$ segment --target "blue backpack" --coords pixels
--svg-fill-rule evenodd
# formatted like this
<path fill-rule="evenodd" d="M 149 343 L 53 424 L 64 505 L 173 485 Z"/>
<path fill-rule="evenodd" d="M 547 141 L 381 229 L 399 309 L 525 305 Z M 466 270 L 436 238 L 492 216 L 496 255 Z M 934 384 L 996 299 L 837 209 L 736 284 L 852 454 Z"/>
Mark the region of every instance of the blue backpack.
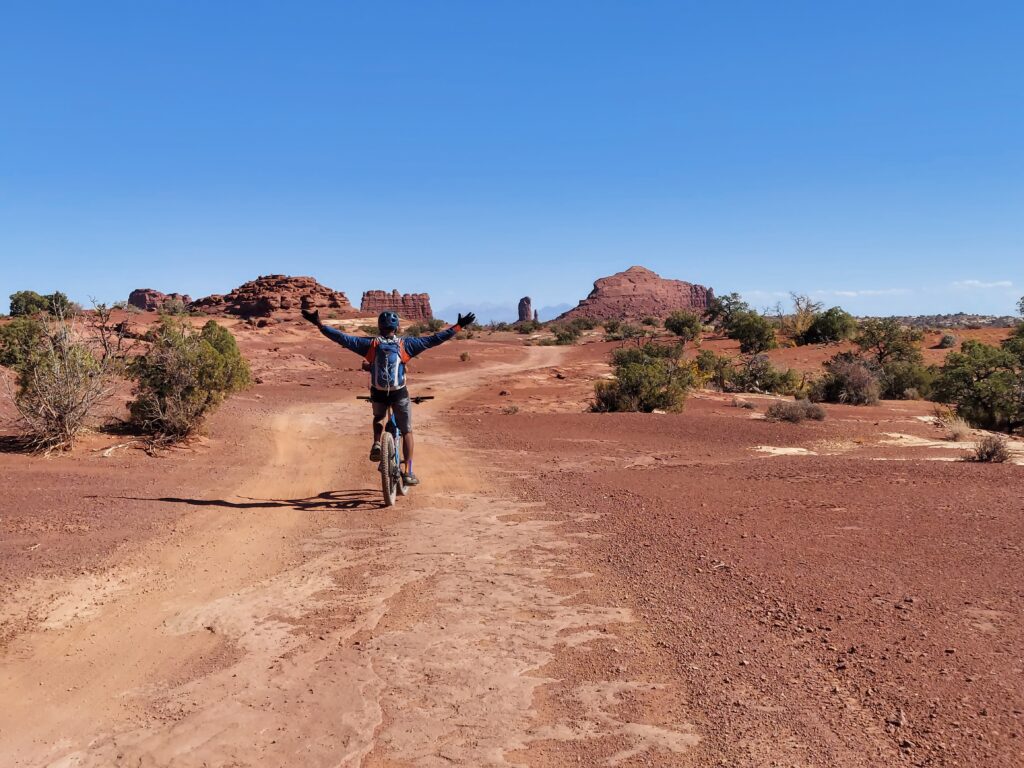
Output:
<path fill-rule="evenodd" d="M 405 364 L 411 357 L 405 349 L 404 339 L 397 337 L 393 338 L 377 337 L 372 342 L 365 359 L 369 365 L 371 385 L 374 389 L 386 391 L 400 389 L 405 386 Z"/>

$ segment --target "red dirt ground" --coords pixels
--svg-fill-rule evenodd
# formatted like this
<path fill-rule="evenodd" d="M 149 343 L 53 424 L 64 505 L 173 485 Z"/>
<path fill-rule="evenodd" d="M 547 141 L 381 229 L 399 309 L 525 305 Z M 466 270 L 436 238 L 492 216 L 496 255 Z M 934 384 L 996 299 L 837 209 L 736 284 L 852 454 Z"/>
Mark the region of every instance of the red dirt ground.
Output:
<path fill-rule="evenodd" d="M 930 403 L 887 403 L 868 408 L 830 406 L 822 423 L 774 424 L 759 418 L 771 398 L 749 396 L 755 411 L 732 407 L 732 397 L 701 392 L 678 414 L 585 414 L 594 379 L 606 374 L 607 343 L 527 348 L 518 334 L 481 335 L 444 346 L 413 362 L 415 388 L 439 399 L 416 410 L 421 486 L 390 511 L 377 508 L 376 471 L 365 459 L 367 413 L 354 399 L 365 381 L 354 357 L 292 321 L 265 331 L 233 325 L 261 383 L 226 403 L 197 444 L 149 456 L 120 436 L 92 433 L 71 454 L 44 458 L 0 452 L 5 497 L 0 504 L 0 763 L 7 765 L 563 765 L 756 766 L 1020 765 L 1024 710 L 1024 593 L 1021 589 L 1024 467 L 955 461 L 966 452 L 929 421 Z M 777 361 L 812 368 L 836 350 L 799 348 L 772 352 Z"/>

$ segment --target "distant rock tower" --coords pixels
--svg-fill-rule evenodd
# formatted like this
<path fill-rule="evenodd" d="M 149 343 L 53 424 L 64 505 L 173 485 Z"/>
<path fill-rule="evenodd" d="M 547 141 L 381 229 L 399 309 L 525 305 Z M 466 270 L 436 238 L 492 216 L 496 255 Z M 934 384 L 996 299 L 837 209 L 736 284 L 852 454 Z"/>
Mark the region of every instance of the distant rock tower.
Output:
<path fill-rule="evenodd" d="M 532 308 L 532 299 L 528 296 L 520 299 L 518 306 L 518 322 L 528 322 L 536 316 Z"/>
<path fill-rule="evenodd" d="M 538 310 L 534 310 L 533 313 L 533 319 L 534 323 L 539 323 L 539 314 Z"/>

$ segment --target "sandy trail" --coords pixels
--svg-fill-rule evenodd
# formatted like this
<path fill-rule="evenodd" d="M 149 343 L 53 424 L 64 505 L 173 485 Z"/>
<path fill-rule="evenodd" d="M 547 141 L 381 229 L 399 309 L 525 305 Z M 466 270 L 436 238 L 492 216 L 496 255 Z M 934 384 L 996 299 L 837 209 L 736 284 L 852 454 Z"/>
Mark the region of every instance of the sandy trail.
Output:
<path fill-rule="evenodd" d="M 534 690 L 547 681 L 536 671 L 562 649 L 609 637 L 632 616 L 613 605 L 583 605 L 550 587 L 552 578 L 587 578 L 567 568 L 565 555 L 575 543 L 492 487 L 494 474 L 456 444 L 444 427 L 442 409 L 471 388 L 558 362 L 560 349 L 524 348 L 522 359 L 466 373 L 438 375 L 420 383 L 445 387 L 445 402 L 418 410 L 418 466 L 428 482 L 393 510 L 377 510 L 376 470 L 365 460 L 366 407 L 347 397 L 339 403 L 296 405 L 281 413 L 268 428 L 275 457 L 229 495 L 213 487 L 197 498 L 167 500 L 189 505 L 177 528 L 100 576 L 27 586 L 17 603 L 32 603 L 43 620 L 38 631 L 16 639 L 0 661 L 0 687 L 16 705 L 0 711 L 0 756 L 11 766 L 181 766 L 262 765 L 359 766 L 510 765 L 507 754 L 537 741 L 613 738 L 622 745 L 610 765 L 656 749 L 666 754 L 684 752 L 700 738 L 686 725 L 670 728 L 620 720 L 614 713 L 617 694 L 646 686 L 596 682 L 579 694 L 581 712 L 569 723 L 548 722 L 533 709 Z"/>

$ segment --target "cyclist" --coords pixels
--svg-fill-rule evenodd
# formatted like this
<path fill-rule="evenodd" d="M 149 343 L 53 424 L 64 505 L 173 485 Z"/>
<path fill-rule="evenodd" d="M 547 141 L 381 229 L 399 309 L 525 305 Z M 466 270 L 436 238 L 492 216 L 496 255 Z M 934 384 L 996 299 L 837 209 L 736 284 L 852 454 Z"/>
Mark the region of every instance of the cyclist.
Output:
<path fill-rule="evenodd" d="M 385 417 L 390 406 L 403 437 L 403 456 L 405 460 L 404 483 L 414 486 L 420 482 L 413 471 L 413 438 L 410 400 L 406 384 L 406 363 L 413 357 L 454 337 L 458 331 L 475 322 L 475 313 L 460 314 L 455 325 L 428 337 L 398 337 L 400 322 L 398 314 L 392 311 L 382 312 L 378 318 L 379 335 L 375 337 L 352 336 L 322 323 L 317 309 L 311 312 L 303 309 L 302 316 L 315 325 L 327 338 L 364 357 L 364 368 L 370 372 L 370 398 L 373 408 L 373 441 L 369 457 L 372 462 L 381 460 L 381 441 Z"/>

